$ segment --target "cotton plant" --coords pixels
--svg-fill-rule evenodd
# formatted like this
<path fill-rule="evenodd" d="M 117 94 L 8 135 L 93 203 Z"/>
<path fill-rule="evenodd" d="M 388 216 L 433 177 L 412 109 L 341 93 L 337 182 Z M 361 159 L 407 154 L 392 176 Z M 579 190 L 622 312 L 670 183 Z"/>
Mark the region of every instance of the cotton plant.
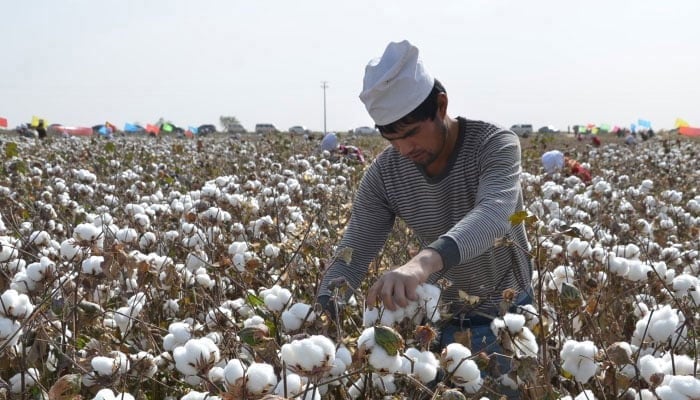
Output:
<path fill-rule="evenodd" d="M 457 386 L 463 389 L 466 393 L 471 394 L 478 392 L 481 388 L 483 384 L 483 380 L 481 376 L 481 372 L 473 359 L 471 351 L 466 347 L 459 343 L 450 343 L 442 351 L 440 355 L 440 362 L 449 376 L 450 381 Z"/>
<path fill-rule="evenodd" d="M 358 351 L 365 357 L 367 362 L 377 374 L 382 375 L 394 374 L 399 371 L 402 366 L 402 362 L 401 351 L 404 345 L 403 338 L 390 327 L 382 326 L 372 326 L 374 327 L 365 328 L 357 340 Z"/>
<path fill-rule="evenodd" d="M 114 313 L 114 321 L 118 328 L 119 328 L 122 335 L 127 335 L 131 330 L 135 324 L 135 319 L 139 318 L 147 301 L 146 294 L 139 292 L 127 299 L 127 305 L 119 308 Z"/>
<path fill-rule="evenodd" d="M 594 360 L 598 350 L 592 341 L 578 341 L 570 339 L 564 343 L 560 352 L 560 356 L 562 360 L 562 369 L 570 374 L 577 382 L 586 383 L 596 372 L 598 368 L 598 363 Z"/>
<path fill-rule="evenodd" d="M 402 364 L 400 371 L 405 374 L 414 376 L 417 379 L 424 384 L 428 384 L 436 378 L 440 362 L 433 352 L 425 350 L 425 352 L 412 347 L 405 350 L 403 355 Z"/>
<path fill-rule="evenodd" d="M 280 352 L 280 358 L 291 371 L 301 376 L 310 377 L 317 377 L 326 375 L 332 368 L 335 360 L 336 350 L 335 345 L 332 340 L 325 336 L 319 335 L 313 335 L 305 339 L 295 340 L 282 346 Z"/>
<path fill-rule="evenodd" d="M 292 297 L 291 291 L 278 285 L 274 285 L 269 288 L 261 288 L 259 291 L 259 295 L 262 299 L 267 309 L 273 312 L 281 313 L 290 302 Z"/>
<path fill-rule="evenodd" d="M 56 271 L 56 266 L 54 262 L 47 257 L 41 257 L 39 261 L 28 264 L 25 269 L 17 272 L 12 278 L 12 281 L 9 286 L 16 291 L 29 294 L 37 290 L 40 284 L 44 283 L 46 279 L 54 276 Z"/>
<path fill-rule="evenodd" d="M 497 318 L 493 320 L 490 326 L 492 331 L 496 336 L 504 349 L 511 352 L 518 358 L 527 357 L 538 357 L 538 345 L 535 336 L 529 328 L 525 326 L 526 318 L 523 314 L 507 313 L 501 318 Z"/>
<path fill-rule="evenodd" d="M 127 392 L 122 392 L 116 393 L 111 389 L 105 388 L 98 391 L 92 399 L 95 400 L 135 400 L 135 398 L 132 394 Z"/>
<path fill-rule="evenodd" d="M 273 392 L 277 384 L 277 377 L 275 374 L 273 366 L 269 364 L 254 362 L 249 365 L 244 364 L 240 359 L 233 359 L 228 361 L 226 365 L 223 369 L 224 381 L 227 391 L 239 396 L 243 393 L 253 396 L 261 396 Z"/>
<path fill-rule="evenodd" d="M 673 308 L 669 305 L 663 305 L 653 309 L 641 317 L 637 322 L 630 343 L 636 346 L 659 344 L 665 343 L 670 339 L 680 336 L 684 336 L 686 331 L 684 314 Z"/>
<path fill-rule="evenodd" d="M 25 294 L 12 289 L 7 289 L 0 297 L 0 317 L 23 320 L 31 315 L 35 307 L 30 298 Z"/>
<path fill-rule="evenodd" d="M 220 350 L 213 340 L 207 337 L 190 339 L 182 346 L 175 347 L 172 353 L 175 363 L 175 367 L 180 373 L 184 375 L 187 381 L 196 384 L 200 382 L 199 376 L 206 376 L 207 372 L 220 361 Z"/>
<path fill-rule="evenodd" d="M 131 364 L 128 356 L 120 351 L 113 351 L 105 356 L 95 356 L 90 360 L 91 370 L 84 374 L 82 378 L 82 382 L 85 386 L 90 387 L 95 386 L 100 378 L 104 378 L 115 379 L 122 375 L 126 374 L 130 370 Z"/>
<path fill-rule="evenodd" d="M 172 351 L 177 347 L 182 346 L 186 343 L 193 337 L 193 333 L 197 328 L 195 321 L 191 319 L 188 319 L 183 321 L 176 321 L 171 323 L 168 328 L 168 333 L 163 338 L 163 349 L 167 351 Z"/>
<path fill-rule="evenodd" d="M 18 373 L 12 376 L 9 380 L 10 392 L 14 394 L 26 393 L 30 392 L 32 388 L 38 385 L 41 377 L 39 370 L 35 368 L 30 368 L 25 371 L 27 372 Z"/>
<path fill-rule="evenodd" d="M 441 317 L 438 309 L 441 291 L 437 286 L 430 284 L 421 284 L 416 287 L 417 300 L 413 301 L 409 301 L 407 307 L 399 307 L 395 310 L 390 310 L 382 306 L 376 307 L 365 307 L 363 315 L 363 327 L 369 327 L 378 323 L 382 325 L 391 326 L 399 323 L 405 319 L 410 319 L 419 324 L 426 317 L 433 322 L 437 322 Z"/>
<path fill-rule="evenodd" d="M 312 322 L 316 319 L 316 314 L 313 310 L 312 306 L 304 303 L 294 303 L 287 309 L 282 312 L 281 317 L 283 329 L 286 332 L 293 332 L 299 330 L 305 322 Z"/>

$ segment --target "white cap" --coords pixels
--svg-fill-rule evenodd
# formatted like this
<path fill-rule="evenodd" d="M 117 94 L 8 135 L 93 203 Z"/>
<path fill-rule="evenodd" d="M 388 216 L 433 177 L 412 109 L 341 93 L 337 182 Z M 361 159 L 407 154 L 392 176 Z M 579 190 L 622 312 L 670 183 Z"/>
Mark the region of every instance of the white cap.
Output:
<path fill-rule="evenodd" d="M 390 42 L 381 58 L 371 60 L 366 67 L 362 91 L 359 96 L 376 125 L 382 126 L 395 122 L 408 114 L 420 105 L 429 95 L 434 85 L 434 78 L 426 71 L 418 57 L 419 49 L 405 40 L 401 42 Z"/>
<path fill-rule="evenodd" d="M 564 167 L 564 155 L 561 151 L 557 150 L 550 150 L 552 151 L 545 152 L 542 156 L 542 162 L 545 172 L 552 173 Z"/>

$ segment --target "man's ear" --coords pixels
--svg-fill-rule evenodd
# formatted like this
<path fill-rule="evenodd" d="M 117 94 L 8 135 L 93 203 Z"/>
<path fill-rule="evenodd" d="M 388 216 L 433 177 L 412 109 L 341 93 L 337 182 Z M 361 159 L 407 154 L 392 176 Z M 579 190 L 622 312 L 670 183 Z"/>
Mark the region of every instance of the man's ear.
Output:
<path fill-rule="evenodd" d="M 445 118 L 448 102 L 448 98 L 445 92 L 439 93 L 437 97 L 437 112 L 440 119 L 441 119 Z"/>

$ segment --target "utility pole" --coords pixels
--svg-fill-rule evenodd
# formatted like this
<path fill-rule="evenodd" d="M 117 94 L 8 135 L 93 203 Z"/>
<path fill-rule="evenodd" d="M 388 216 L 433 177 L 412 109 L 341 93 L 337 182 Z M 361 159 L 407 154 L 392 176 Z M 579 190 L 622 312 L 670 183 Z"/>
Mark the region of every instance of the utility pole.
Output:
<path fill-rule="evenodd" d="M 325 136 L 327 132 L 326 119 L 326 90 L 328 87 L 328 83 L 329 82 L 325 81 L 320 82 L 322 83 L 321 87 L 323 90 L 323 107 L 324 127 L 324 136 Z"/>

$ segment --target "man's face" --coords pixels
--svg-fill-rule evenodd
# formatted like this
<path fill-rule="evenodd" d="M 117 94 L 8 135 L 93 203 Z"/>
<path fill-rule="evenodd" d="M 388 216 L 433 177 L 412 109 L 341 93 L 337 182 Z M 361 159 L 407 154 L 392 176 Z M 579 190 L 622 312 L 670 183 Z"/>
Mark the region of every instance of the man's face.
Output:
<path fill-rule="evenodd" d="M 437 117 L 432 120 L 427 120 L 408 125 L 403 128 L 398 132 L 389 134 L 382 134 L 401 155 L 422 166 L 428 166 L 438 158 L 445 145 L 447 132 L 447 128 L 443 121 Z"/>

